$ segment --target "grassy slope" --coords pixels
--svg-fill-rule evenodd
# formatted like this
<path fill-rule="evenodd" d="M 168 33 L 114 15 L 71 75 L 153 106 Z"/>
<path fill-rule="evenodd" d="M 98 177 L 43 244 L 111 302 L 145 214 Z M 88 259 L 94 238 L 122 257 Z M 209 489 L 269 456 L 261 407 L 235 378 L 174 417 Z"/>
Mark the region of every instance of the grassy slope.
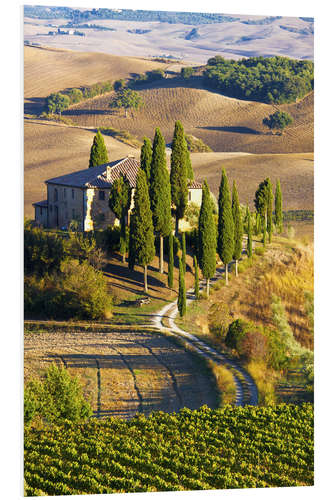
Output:
<path fill-rule="evenodd" d="M 187 132 L 202 139 L 206 143 L 215 151 L 244 151 L 254 153 L 275 153 L 308 152 L 313 151 L 313 94 L 309 94 L 300 102 L 287 105 L 278 106 L 226 97 L 217 93 L 200 88 L 193 88 L 185 87 L 183 83 L 174 83 L 167 80 L 157 87 L 146 88 L 138 91 L 146 106 L 125 118 L 122 111 L 110 112 L 108 106 L 111 96 L 107 95 L 77 105 L 65 112 L 76 124 L 94 126 L 97 114 L 99 123 L 104 126 L 110 126 L 120 129 L 125 129 L 140 137 L 144 135 L 152 136 L 154 128 L 159 126 L 168 143 L 172 140 L 174 123 L 177 119 L 181 120 Z M 294 124 L 281 136 L 273 135 L 262 126 L 262 119 L 280 108 L 289 112 L 294 117 Z"/>
<path fill-rule="evenodd" d="M 26 105 L 26 112 L 38 113 L 40 109 L 40 100 L 53 92 L 60 91 L 68 88 L 91 84 L 107 80 L 115 81 L 116 79 L 129 77 L 131 73 L 140 73 L 157 68 L 165 68 L 165 64 L 150 61 L 137 58 L 114 56 L 110 54 L 77 52 L 68 50 L 36 48 L 24 46 L 24 94 Z"/>

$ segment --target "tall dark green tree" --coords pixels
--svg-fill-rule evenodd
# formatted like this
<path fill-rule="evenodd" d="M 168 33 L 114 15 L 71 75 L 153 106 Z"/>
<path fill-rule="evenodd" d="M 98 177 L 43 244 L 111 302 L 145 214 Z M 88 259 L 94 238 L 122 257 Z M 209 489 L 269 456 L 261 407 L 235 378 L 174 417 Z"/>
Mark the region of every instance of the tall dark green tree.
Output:
<path fill-rule="evenodd" d="M 247 254 L 248 258 L 251 258 L 252 256 L 252 225 L 251 216 L 248 205 L 247 207 L 246 213 L 246 217 L 247 245 Z"/>
<path fill-rule="evenodd" d="M 179 265 L 179 285 L 178 296 L 177 305 L 180 316 L 183 317 L 186 313 L 186 292 L 184 276 L 183 267 L 182 265 Z"/>
<path fill-rule="evenodd" d="M 240 259 L 242 252 L 243 228 L 243 224 L 238 195 L 237 189 L 235 181 L 233 182 L 232 197 L 232 210 L 234 225 L 234 249 L 233 258 L 235 261 L 235 273 L 238 277 L 238 260 Z"/>
<path fill-rule="evenodd" d="M 145 171 L 147 177 L 148 185 L 149 187 L 150 181 L 150 173 L 152 158 L 152 147 L 150 139 L 144 136 L 143 140 L 143 144 L 141 148 L 140 164 L 141 168 Z"/>
<path fill-rule="evenodd" d="M 264 247 L 266 244 L 266 239 L 267 231 L 272 231 L 272 189 L 270 180 L 271 179 L 267 178 L 260 183 L 256 192 L 254 201 L 256 210 L 260 217 L 260 223 L 262 234 L 262 240 Z"/>
<path fill-rule="evenodd" d="M 193 180 L 194 178 L 194 174 L 191 161 L 190 152 L 187 146 L 186 151 L 187 172 L 187 179 L 189 180 Z M 187 145 L 187 142 L 186 144 Z"/>
<path fill-rule="evenodd" d="M 166 163 L 166 159 L 165 142 L 159 128 L 156 128 L 154 140 L 150 173 L 150 199 L 154 228 L 160 239 L 160 273 L 164 273 L 163 242 L 163 238 L 169 235 L 171 228 L 171 197 L 170 178 Z"/>
<path fill-rule="evenodd" d="M 228 284 L 228 266 L 232 259 L 234 248 L 234 224 L 232 212 L 232 207 L 229 188 L 228 181 L 225 169 L 222 169 L 222 176 L 219 190 L 218 209 L 218 230 L 217 249 L 220 257 L 225 266 L 226 284 Z"/>
<path fill-rule="evenodd" d="M 278 233 L 281 234 L 283 230 L 283 222 L 282 201 L 282 193 L 281 191 L 280 180 L 277 180 L 276 184 L 275 197 L 275 222 L 277 230 Z"/>
<path fill-rule="evenodd" d="M 100 131 L 98 130 L 94 138 L 90 153 L 89 166 L 89 167 L 93 167 L 101 165 L 108 163 L 108 155 L 106 147 L 104 141 L 103 137 Z"/>
<path fill-rule="evenodd" d="M 273 227 L 273 195 L 272 186 L 271 182 L 269 178 L 267 178 L 266 194 L 267 198 L 267 230 L 269 239 L 269 243 L 271 243 L 272 239 Z"/>
<path fill-rule="evenodd" d="M 171 187 L 171 198 L 175 208 L 174 209 L 176 220 L 176 234 L 178 234 L 179 228 L 179 220 L 184 217 L 186 207 L 188 200 L 188 168 L 187 145 L 185 138 L 183 126 L 180 121 L 176 121 L 174 130 L 174 134 L 172 144 L 170 177 Z"/>
<path fill-rule="evenodd" d="M 145 292 L 148 292 L 147 272 L 147 266 L 153 259 L 155 254 L 154 237 L 154 233 L 147 181 L 146 175 L 143 170 L 140 169 L 137 176 L 136 183 L 136 188 L 134 198 L 134 206 L 130 221 L 130 229 L 129 242 L 130 252 L 129 265 L 132 266 L 136 263 L 144 267 L 144 288 Z"/>
<path fill-rule="evenodd" d="M 184 276 L 186 272 L 186 235 L 184 231 L 182 234 L 182 263 L 184 272 Z"/>
<path fill-rule="evenodd" d="M 207 296 L 209 296 L 209 289 L 210 279 L 214 276 L 216 269 L 216 230 L 213 212 L 213 207 L 209 189 L 206 179 L 204 182 L 202 193 L 202 200 L 199 217 L 198 238 L 198 250 L 199 264 L 203 275 L 207 282 Z"/>
<path fill-rule="evenodd" d="M 199 272 L 197 258 L 195 254 L 194 257 L 194 261 L 195 279 L 194 288 L 194 292 L 196 299 L 199 299 L 199 291 L 200 293 L 199 286 Z"/>
<path fill-rule="evenodd" d="M 169 235 L 168 246 L 168 287 L 171 288 L 173 287 L 174 269 L 174 239 L 173 234 L 171 231 Z"/>
<path fill-rule="evenodd" d="M 112 185 L 110 190 L 109 205 L 110 208 L 119 220 L 121 232 L 120 237 L 120 252 L 123 258 L 123 262 L 125 262 L 127 246 L 126 227 L 126 220 L 130 206 L 131 202 L 131 188 L 128 180 L 125 176 L 121 176 L 121 177 L 115 180 Z"/>

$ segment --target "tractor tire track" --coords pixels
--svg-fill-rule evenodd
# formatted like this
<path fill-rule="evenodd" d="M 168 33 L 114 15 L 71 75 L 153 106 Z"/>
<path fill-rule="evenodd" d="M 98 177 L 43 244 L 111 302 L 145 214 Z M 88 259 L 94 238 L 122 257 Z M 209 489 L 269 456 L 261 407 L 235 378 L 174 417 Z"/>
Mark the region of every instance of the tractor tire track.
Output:
<path fill-rule="evenodd" d="M 114 347 L 109 347 L 116 352 L 122 360 L 125 365 L 130 372 L 133 378 L 134 388 L 136 392 L 139 403 L 138 406 L 138 412 L 143 413 L 143 397 L 139 389 L 137 382 L 137 378 L 135 373 L 133 369 L 129 363 L 126 358 L 119 350 Z"/>
<path fill-rule="evenodd" d="M 169 366 L 163 361 L 162 361 L 158 355 L 156 355 L 150 347 L 142 343 L 138 342 L 136 342 L 136 343 L 149 351 L 150 353 L 159 363 L 160 364 L 165 367 L 171 378 L 172 382 L 172 386 L 175 393 L 179 401 L 180 407 L 180 408 L 184 407 L 183 397 L 182 396 L 178 386 L 177 380 L 173 372 Z"/>

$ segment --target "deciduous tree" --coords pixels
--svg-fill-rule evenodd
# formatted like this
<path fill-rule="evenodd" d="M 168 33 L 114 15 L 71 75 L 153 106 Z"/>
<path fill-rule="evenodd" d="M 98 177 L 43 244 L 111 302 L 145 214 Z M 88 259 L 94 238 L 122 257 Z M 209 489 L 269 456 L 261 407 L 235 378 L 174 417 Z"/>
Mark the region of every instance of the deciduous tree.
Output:
<path fill-rule="evenodd" d="M 127 117 L 127 111 L 130 109 L 134 109 L 136 110 L 143 106 L 143 101 L 140 95 L 135 91 L 129 88 L 124 88 L 116 92 L 115 96 L 109 105 L 112 108 L 123 108 L 125 111 L 125 117 Z"/>

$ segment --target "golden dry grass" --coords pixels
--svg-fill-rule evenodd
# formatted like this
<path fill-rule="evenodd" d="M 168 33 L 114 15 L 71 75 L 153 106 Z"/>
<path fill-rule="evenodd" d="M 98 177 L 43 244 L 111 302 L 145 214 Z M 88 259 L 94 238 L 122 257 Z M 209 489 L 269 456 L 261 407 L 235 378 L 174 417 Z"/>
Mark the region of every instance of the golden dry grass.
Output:
<path fill-rule="evenodd" d="M 24 96 L 28 113 L 40 113 L 40 99 L 44 98 L 51 93 L 69 88 L 92 84 L 107 80 L 114 81 L 121 78 L 127 78 L 132 73 L 142 73 L 151 69 L 164 68 L 165 64 L 132 57 L 123 57 L 93 52 L 78 52 L 61 49 L 39 48 L 24 46 Z"/>
<path fill-rule="evenodd" d="M 274 327 L 271 308 L 272 294 L 279 296 L 285 306 L 288 320 L 297 341 L 306 347 L 313 348 L 313 336 L 310 321 L 306 311 L 306 304 L 305 291 L 313 293 L 314 279 L 313 254 L 313 244 L 304 245 L 300 243 L 292 242 L 290 248 L 285 239 L 282 245 L 276 242 L 268 248 L 264 256 L 256 259 L 254 265 L 248 269 L 236 279 L 233 279 L 229 287 L 223 287 L 215 293 L 212 299 L 216 302 L 222 302 L 228 306 L 233 319 L 242 318 L 248 321 L 252 321 L 257 324 Z"/>
<path fill-rule="evenodd" d="M 141 138 L 145 135 L 151 137 L 155 128 L 159 126 L 168 143 L 172 140 L 174 123 L 177 119 L 182 122 L 187 133 L 191 134 L 201 139 L 215 151 L 242 151 L 254 153 L 285 153 L 308 152 L 313 151 L 313 92 L 297 103 L 279 106 L 230 98 L 205 89 L 185 87 L 178 83 L 174 84 L 166 80 L 157 88 L 146 88 L 138 91 L 145 103 L 143 108 L 125 117 L 123 112 L 113 111 L 109 108 L 110 95 L 105 95 L 78 104 L 65 112 L 77 125 L 96 126 L 96 121 L 101 126 L 109 126 L 119 129 L 125 129 Z M 262 123 L 263 118 L 274 112 L 279 108 L 288 110 L 295 120 L 292 126 L 281 135 L 273 135 L 265 129 Z"/>
<path fill-rule="evenodd" d="M 221 177 L 221 169 L 225 167 L 230 186 L 235 179 L 238 189 L 240 202 L 244 204 L 248 203 L 252 210 L 254 195 L 259 183 L 266 177 L 270 177 L 274 187 L 277 179 L 280 179 L 283 196 L 283 208 L 287 210 L 313 209 L 314 175 L 314 158 L 313 153 L 273 154 L 234 155 L 227 158 L 223 153 L 196 153 L 191 156 L 195 176 L 200 182 L 206 178 L 212 192 L 217 196 Z"/>
<path fill-rule="evenodd" d="M 90 150 L 96 131 L 70 127 L 54 123 L 40 122 L 25 120 L 24 133 L 24 212 L 26 217 L 34 218 L 32 203 L 46 198 L 46 187 L 44 183 L 47 179 L 80 170 L 88 167 Z M 122 158 L 129 154 L 139 155 L 137 150 L 106 135 L 104 139 L 107 147 L 110 161 Z"/>

